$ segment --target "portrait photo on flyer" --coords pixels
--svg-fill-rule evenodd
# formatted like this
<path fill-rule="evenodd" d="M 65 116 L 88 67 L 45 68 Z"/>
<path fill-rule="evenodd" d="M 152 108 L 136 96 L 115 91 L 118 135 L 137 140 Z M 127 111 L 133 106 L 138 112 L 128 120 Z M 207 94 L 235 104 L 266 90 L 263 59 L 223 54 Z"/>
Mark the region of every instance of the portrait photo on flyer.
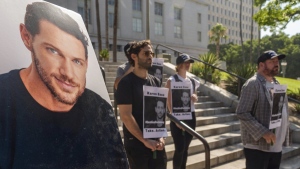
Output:
<path fill-rule="evenodd" d="M 283 111 L 285 107 L 284 103 L 286 94 L 287 86 L 285 85 L 276 85 L 275 83 L 273 90 L 273 100 L 272 111 L 270 119 L 269 129 L 271 129 L 279 127 L 281 125 L 282 115 L 282 111 Z"/>

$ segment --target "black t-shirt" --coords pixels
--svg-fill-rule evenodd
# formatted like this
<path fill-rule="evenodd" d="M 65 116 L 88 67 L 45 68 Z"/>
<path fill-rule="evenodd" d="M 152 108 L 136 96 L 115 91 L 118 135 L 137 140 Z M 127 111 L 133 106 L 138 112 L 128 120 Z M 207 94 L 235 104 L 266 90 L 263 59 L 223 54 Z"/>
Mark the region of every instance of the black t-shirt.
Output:
<path fill-rule="evenodd" d="M 120 83 L 119 83 L 117 92 L 116 97 L 118 104 L 118 105 L 127 104 L 131 104 L 132 106 L 132 114 L 141 130 L 143 129 L 143 85 L 149 86 L 160 87 L 159 85 L 160 83 L 159 79 L 149 74 L 148 75 L 146 79 L 143 79 L 137 76 L 133 73 L 132 72 L 120 80 Z M 123 125 L 124 139 L 129 139 L 134 137 L 128 130 L 124 124 Z"/>
<path fill-rule="evenodd" d="M 87 89 L 84 92 L 70 111 L 65 113 L 53 112 L 43 107 L 34 100 L 25 87 L 19 75 L 20 70 L 14 70 L 6 74 L 0 75 L 0 169 L 34 169 L 39 168 L 48 169 L 96 169 L 103 168 L 107 169 L 116 168 L 128 168 L 127 160 L 113 112 L 112 108 L 105 100 L 95 93 Z"/>

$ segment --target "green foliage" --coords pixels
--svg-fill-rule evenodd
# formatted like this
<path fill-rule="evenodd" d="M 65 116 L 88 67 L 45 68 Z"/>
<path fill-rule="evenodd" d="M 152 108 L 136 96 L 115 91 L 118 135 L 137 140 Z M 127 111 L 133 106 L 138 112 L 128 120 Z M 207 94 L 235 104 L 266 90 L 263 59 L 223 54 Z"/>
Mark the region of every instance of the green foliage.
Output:
<path fill-rule="evenodd" d="M 104 49 L 99 52 L 100 57 L 106 60 L 110 59 L 109 58 L 109 53 L 108 49 Z"/>
<path fill-rule="evenodd" d="M 244 78 L 247 79 L 248 79 L 254 75 L 256 71 L 256 65 L 247 63 L 249 64 L 241 65 L 236 65 L 232 67 L 229 71 L 234 74 Z M 239 81 L 237 77 L 231 76 L 229 75 L 225 81 L 225 86 L 226 90 L 232 93 L 237 95 L 238 93 L 238 89 Z M 246 82 L 244 81 L 241 82 L 241 86 Z"/>
<path fill-rule="evenodd" d="M 286 27 L 287 24 L 291 21 L 295 21 L 300 19 L 300 9 L 299 4 L 300 0 L 274 0 L 270 1 L 262 0 L 255 0 L 255 4 L 258 6 L 262 6 L 261 10 L 260 10 L 254 15 L 254 19 L 257 23 L 265 28 L 268 27 L 272 30 L 271 31 L 281 30 Z"/>
<path fill-rule="evenodd" d="M 197 63 L 193 63 L 191 70 L 192 73 L 201 78 L 205 79 L 210 82 L 217 84 L 219 84 L 220 83 L 221 75 L 220 71 L 215 69 L 200 62 L 195 62 Z M 204 54 L 199 56 L 199 59 L 207 63 L 216 67 L 220 65 L 219 64 L 220 61 L 217 56 L 211 53 L 209 54 Z"/>
<path fill-rule="evenodd" d="M 300 81 L 295 79 L 287 78 L 280 77 L 276 77 L 276 79 L 281 83 L 279 84 L 286 85 L 287 85 L 288 90 L 292 91 L 290 92 L 296 92 L 296 94 L 300 86 Z"/>
<path fill-rule="evenodd" d="M 219 23 L 216 24 L 216 25 L 211 28 L 211 30 L 209 30 L 209 36 L 210 42 L 214 42 L 216 46 L 216 56 L 219 57 L 220 47 L 220 42 L 221 38 L 227 39 L 228 35 L 227 37 L 227 27 Z"/>

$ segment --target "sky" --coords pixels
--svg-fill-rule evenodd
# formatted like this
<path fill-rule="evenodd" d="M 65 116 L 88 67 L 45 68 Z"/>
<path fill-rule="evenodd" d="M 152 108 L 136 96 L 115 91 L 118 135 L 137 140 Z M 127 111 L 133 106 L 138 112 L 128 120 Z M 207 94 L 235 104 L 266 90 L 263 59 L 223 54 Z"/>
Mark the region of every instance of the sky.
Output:
<path fill-rule="evenodd" d="M 295 22 L 290 22 L 287 26 L 285 30 L 282 31 L 289 35 L 292 36 L 296 34 L 296 33 L 300 33 L 300 20 L 299 20 Z M 268 30 L 266 31 L 262 30 L 263 31 L 261 33 L 262 37 L 266 35 L 270 35 L 273 34 L 268 31 Z"/>

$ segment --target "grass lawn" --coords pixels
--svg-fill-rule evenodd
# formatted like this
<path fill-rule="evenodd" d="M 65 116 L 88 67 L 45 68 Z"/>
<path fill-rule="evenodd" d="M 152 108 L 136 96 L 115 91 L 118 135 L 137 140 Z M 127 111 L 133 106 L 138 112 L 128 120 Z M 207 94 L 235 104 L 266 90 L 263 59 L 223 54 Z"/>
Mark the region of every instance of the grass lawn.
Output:
<path fill-rule="evenodd" d="M 291 91 L 295 91 L 300 88 L 300 81 L 298 80 L 287 78 L 280 77 L 276 77 L 276 79 L 281 83 L 279 84 L 283 84 L 287 85 L 288 89 L 293 90 Z"/>

